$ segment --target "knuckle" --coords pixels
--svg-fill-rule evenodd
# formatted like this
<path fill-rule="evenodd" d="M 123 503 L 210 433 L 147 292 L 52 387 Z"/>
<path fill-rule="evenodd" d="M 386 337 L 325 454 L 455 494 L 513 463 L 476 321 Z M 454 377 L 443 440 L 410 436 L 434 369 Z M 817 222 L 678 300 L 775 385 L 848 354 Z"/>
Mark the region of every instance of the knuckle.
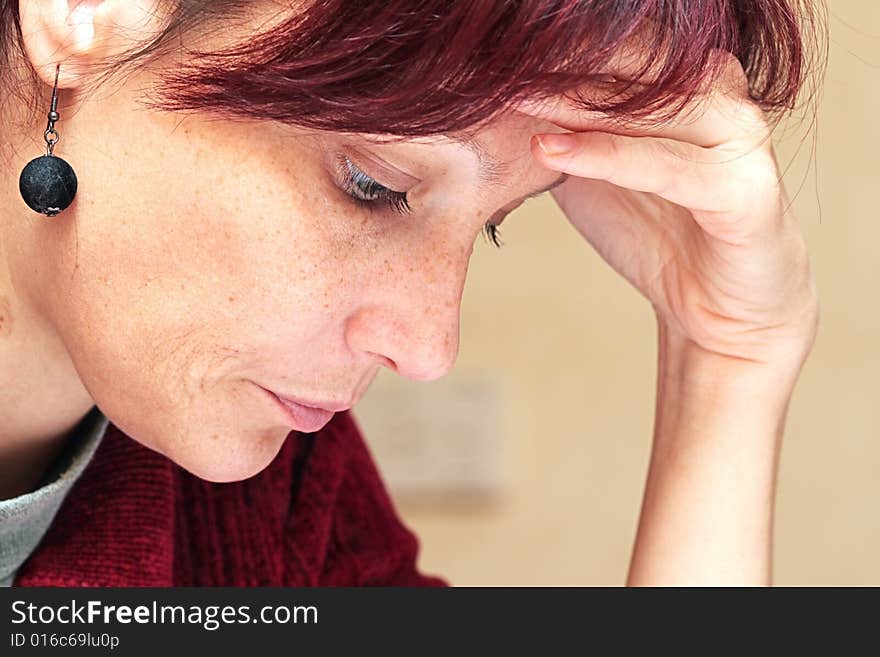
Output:
<path fill-rule="evenodd" d="M 718 63 L 718 74 L 723 87 L 738 96 L 743 97 L 748 97 L 749 85 L 748 77 L 740 61 L 732 52 L 725 50 L 716 50 L 715 53 Z"/>
<path fill-rule="evenodd" d="M 602 177 L 608 177 L 613 176 L 623 163 L 621 158 L 625 156 L 625 150 L 621 143 L 621 138 L 615 135 L 606 133 L 584 133 L 588 136 L 584 145 L 584 150 L 596 156 L 591 158 Z"/>
<path fill-rule="evenodd" d="M 738 112 L 742 125 L 747 128 L 756 131 L 761 137 L 765 137 L 769 136 L 769 125 L 766 115 L 760 106 L 749 99 L 750 100 L 743 100 L 739 103 Z"/>
<path fill-rule="evenodd" d="M 776 195 L 779 192 L 781 183 L 778 168 L 771 154 L 763 150 L 759 150 L 754 152 L 744 165 L 745 171 L 743 175 L 747 184 L 757 191 Z"/>
<path fill-rule="evenodd" d="M 726 121 L 729 121 L 733 129 L 732 135 L 738 141 L 746 142 L 758 146 L 767 141 L 771 135 L 770 125 L 762 108 L 750 99 L 742 97 L 726 95 L 719 107 Z"/>
<path fill-rule="evenodd" d="M 750 84 L 749 79 L 739 60 L 733 54 L 729 53 L 723 70 L 727 80 L 733 89 L 745 95 L 748 95 Z"/>
<path fill-rule="evenodd" d="M 772 157 L 767 157 L 763 152 L 759 152 L 750 157 L 745 157 L 728 166 L 726 174 L 720 177 L 720 185 L 719 192 L 726 200 L 728 206 L 735 210 L 743 210 L 769 204 L 774 199 L 780 197 L 781 187 L 778 170 Z"/>
<path fill-rule="evenodd" d="M 747 205 L 749 196 L 751 191 L 746 177 L 742 175 L 740 171 L 735 169 L 719 177 L 714 196 L 719 208 L 725 208 L 731 211 L 735 211 L 740 210 Z"/>
<path fill-rule="evenodd" d="M 620 141 L 618 136 L 608 133 L 586 133 L 589 135 L 588 139 L 590 143 L 588 147 L 598 151 L 607 158 L 616 159 L 620 156 L 622 151 Z"/>
<path fill-rule="evenodd" d="M 659 154 L 657 158 L 658 171 L 663 175 L 657 175 L 657 188 L 654 193 L 664 194 L 669 193 L 677 182 L 688 177 L 693 164 L 679 151 L 670 143 L 661 141 L 658 145 Z"/>

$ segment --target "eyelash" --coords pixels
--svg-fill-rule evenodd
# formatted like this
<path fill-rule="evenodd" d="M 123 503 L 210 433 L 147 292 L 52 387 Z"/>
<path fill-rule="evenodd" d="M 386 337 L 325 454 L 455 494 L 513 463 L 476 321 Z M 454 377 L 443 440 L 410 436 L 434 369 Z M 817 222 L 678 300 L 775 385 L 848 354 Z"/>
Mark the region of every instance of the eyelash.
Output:
<path fill-rule="evenodd" d="M 388 207 L 401 214 L 407 214 L 411 212 L 406 193 L 392 190 L 382 185 L 362 171 L 344 155 L 340 160 L 340 167 L 346 193 L 360 205 L 373 210 L 377 202 L 385 203 Z"/>
<path fill-rule="evenodd" d="M 412 211 L 407 198 L 407 193 L 392 190 L 381 184 L 358 168 L 353 162 L 343 155 L 339 161 L 340 168 L 346 193 L 360 206 L 371 210 L 375 209 L 376 203 L 383 203 L 400 214 L 408 214 Z M 497 225 L 486 222 L 483 227 L 483 232 L 486 238 L 494 244 L 496 248 L 500 248 L 503 244 L 500 240 L 500 229 Z"/>

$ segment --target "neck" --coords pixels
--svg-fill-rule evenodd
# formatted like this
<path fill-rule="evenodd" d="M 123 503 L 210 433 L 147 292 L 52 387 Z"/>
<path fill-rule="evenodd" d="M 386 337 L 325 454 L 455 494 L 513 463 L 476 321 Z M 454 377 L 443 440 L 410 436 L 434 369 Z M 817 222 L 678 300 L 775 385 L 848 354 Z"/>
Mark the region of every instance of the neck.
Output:
<path fill-rule="evenodd" d="M 45 239 L 51 239 L 53 230 L 46 222 L 64 220 L 64 216 L 50 218 L 36 214 L 28 208 L 18 194 L 18 175 L 29 158 L 41 154 L 33 139 L 19 139 L 12 143 L 19 130 L 15 123 L 2 120 L 4 146 L 8 147 L 0 161 L 0 219 L 0 499 L 7 499 L 33 490 L 48 467 L 59 455 L 72 431 L 94 403 L 82 383 L 58 329 L 51 320 L 45 293 L 49 267 L 45 267 Z"/>

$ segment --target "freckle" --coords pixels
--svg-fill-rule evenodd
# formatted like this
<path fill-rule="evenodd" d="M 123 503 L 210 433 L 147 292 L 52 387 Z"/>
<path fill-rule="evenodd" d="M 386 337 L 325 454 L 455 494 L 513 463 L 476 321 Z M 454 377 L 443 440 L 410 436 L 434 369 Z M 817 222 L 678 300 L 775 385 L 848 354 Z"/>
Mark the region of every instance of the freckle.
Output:
<path fill-rule="evenodd" d="M 6 297 L 0 297 L 0 336 L 10 335 L 12 332 L 13 315 L 12 317 L 9 301 Z"/>
<path fill-rule="evenodd" d="M 235 297 L 233 296 L 229 296 L 228 299 L 229 302 L 233 302 L 235 301 Z"/>

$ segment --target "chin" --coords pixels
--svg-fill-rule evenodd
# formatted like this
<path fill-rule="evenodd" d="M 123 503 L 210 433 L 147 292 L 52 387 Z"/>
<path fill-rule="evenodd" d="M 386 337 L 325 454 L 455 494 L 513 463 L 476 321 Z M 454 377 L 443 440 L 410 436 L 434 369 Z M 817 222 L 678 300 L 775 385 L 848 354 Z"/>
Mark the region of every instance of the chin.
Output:
<path fill-rule="evenodd" d="M 226 483 L 244 480 L 256 475 L 269 466 L 281 449 L 290 431 L 289 429 L 276 430 L 255 436 L 225 436 L 221 439 L 211 435 L 194 436 L 190 445 L 166 445 L 160 451 L 172 461 L 195 476 L 206 481 L 217 483 Z"/>

